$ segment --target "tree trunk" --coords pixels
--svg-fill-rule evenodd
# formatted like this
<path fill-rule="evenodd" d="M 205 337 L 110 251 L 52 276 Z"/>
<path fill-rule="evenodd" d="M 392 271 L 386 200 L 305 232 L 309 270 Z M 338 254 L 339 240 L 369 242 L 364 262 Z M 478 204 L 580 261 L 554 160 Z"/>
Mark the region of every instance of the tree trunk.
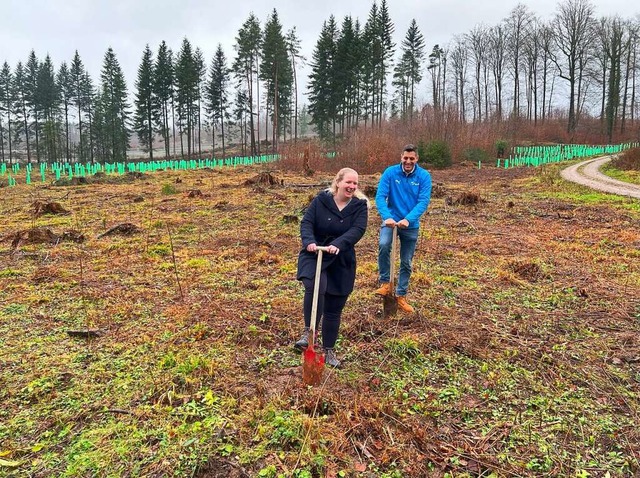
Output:
<path fill-rule="evenodd" d="M 173 98 L 173 96 L 171 100 L 172 112 L 172 118 L 173 140 L 173 156 L 175 159 L 176 155 L 176 135 L 175 114 L 175 103 Z M 182 148 L 182 137 L 181 139 L 181 150 Z"/>
<path fill-rule="evenodd" d="M 277 142 L 279 138 L 278 125 L 278 90 L 278 64 L 276 63 L 275 83 L 274 90 L 274 110 L 273 133 L 273 138 L 272 153 L 275 154 L 278 147 Z"/>
<path fill-rule="evenodd" d="M 222 138 L 221 136 L 222 144 L 222 155 L 223 159 L 226 155 L 225 146 L 225 138 L 224 119 L 224 112 L 221 112 L 221 130 Z"/>
<path fill-rule="evenodd" d="M 153 161 L 153 130 L 151 110 L 151 105 L 147 103 L 147 121 L 148 135 L 149 157 L 150 161 Z"/>
<path fill-rule="evenodd" d="M 258 127 L 257 136 L 258 134 L 257 155 L 259 156 L 261 153 L 260 138 L 260 134 L 259 130 L 260 126 L 260 86 L 259 65 L 257 53 L 255 58 L 256 68 L 256 91 L 257 113 L 257 123 Z M 265 127 L 265 141 L 267 138 L 267 132 Z"/>
<path fill-rule="evenodd" d="M 625 131 L 626 115 L 626 110 L 628 97 L 629 83 L 631 72 L 631 54 L 633 46 L 631 42 L 631 36 L 627 44 L 627 56 L 624 89 L 622 103 L 622 112 L 620 120 L 620 132 L 622 135 Z"/>
<path fill-rule="evenodd" d="M 251 155 L 255 155 L 256 153 L 255 128 L 254 123 L 254 113 L 253 90 L 253 81 L 252 72 L 251 67 L 247 74 L 246 78 L 247 80 L 248 93 L 249 113 L 249 120 L 251 148 Z M 246 135 L 246 129 L 245 132 Z"/>

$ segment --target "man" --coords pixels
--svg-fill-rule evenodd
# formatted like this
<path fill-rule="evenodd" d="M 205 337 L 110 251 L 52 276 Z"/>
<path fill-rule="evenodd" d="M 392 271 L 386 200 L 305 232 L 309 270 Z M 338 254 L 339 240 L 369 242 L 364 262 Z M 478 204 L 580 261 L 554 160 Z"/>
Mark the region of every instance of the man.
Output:
<path fill-rule="evenodd" d="M 406 298 L 412 267 L 412 262 L 418 237 L 420 216 L 427 210 L 430 200 L 432 184 L 429 172 L 418 165 L 418 154 L 414 145 L 410 144 L 405 146 L 401 155 L 400 164 L 392 165 L 384 171 L 379 181 L 375 202 L 383 223 L 380 233 L 378 263 L 381 287 L 377 289 L 376 294 L 384 297 L 392 293 L 390 286 L 390 260 L 393 228 L 397 227 L 398 237 L 400 241 L 400 266 L 396 292 L 398 308 L 405 313 L 414 313 L 414 308 L 407 302 Z"/>

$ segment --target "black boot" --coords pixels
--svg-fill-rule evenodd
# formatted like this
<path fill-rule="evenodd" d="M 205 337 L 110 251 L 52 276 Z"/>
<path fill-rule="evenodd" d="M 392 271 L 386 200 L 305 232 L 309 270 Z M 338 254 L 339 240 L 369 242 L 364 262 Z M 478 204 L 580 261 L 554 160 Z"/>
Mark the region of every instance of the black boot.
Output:
<path fill-rule="evenodd" d="M 341 366 L 341 361 L 336 357 L 335 350 L 332 348 L 325 348 L 325 363 L 330 366 L 336 368 L 340 368 Z"/>
<path fill-rule="evenodd" d="M 300 339 L 294 344 L 294 348 L 301 351 L 307 348 L 308 346 L 308 338 L 310 330 L 310 328 L 306 327 L 305 326 L 304 330 L 301 335 Z"/>

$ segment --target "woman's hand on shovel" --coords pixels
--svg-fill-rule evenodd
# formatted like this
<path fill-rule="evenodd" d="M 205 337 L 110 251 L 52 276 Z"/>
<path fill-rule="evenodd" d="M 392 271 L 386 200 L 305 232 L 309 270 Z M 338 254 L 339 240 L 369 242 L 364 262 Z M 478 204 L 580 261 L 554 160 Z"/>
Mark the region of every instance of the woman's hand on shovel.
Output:
<path fill-rule="evenodd" d="M 326 252 L 330 254 L 333 254 L 338 255 L 340 251 L 339 248 L 333 245 L 330 245 L 326 247 Z"/>
<path fill-rule="evenodd" d="M 339 254 L 340 250 L 339 248 L 333 245 L 328 245 L 330 246 L 316 246 L 315 248 L 316 252 L 318 250 L 331 254 L 335 254 L 335 255 Z M 309 250 L 309 248 L 306 249 Z"/>

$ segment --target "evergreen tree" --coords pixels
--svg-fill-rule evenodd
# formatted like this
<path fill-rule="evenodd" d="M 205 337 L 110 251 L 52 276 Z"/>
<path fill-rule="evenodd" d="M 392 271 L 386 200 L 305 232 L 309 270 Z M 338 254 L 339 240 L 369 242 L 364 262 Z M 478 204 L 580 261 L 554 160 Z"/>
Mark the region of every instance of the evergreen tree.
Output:
<path fill-rule="evenodd" d="M 40 117 L 40 107 L 37 86 L 38 76 L 40 65 L 35 53 L 32 49 L 26 64 L 25 75 L 25 97 L 26 107 L 29 112 L 29 117 L 33 119 L 33 123 L 27 125 L 27 129 L 34 132 L 35 146 L 35 153 L 36 161 L 39 160 L 40 153 L 39 149 Z"/>
<path fill-rule="evenodd" d="M 112 156 L 110 153 L 110 146 L 109 125 L 107 122 L 107 117 L 106 106 L 99 88 L 94 95 L 94 105 L 92 117 L 93 119 L 93 126 L 91 136 L 95 150 L 94 151 L 96 157 L 103 161 L 112 160 Z"/>
<path fill-rule="evenodd" d="M 174 73 L 172 53 L 163 40 L 159 47 L 154 69 L 153 82 L 154 95 L 159 103 L 160 107 L 160 115 L 157 121 L 158 129 L 163 139 L 165 150 L 165 157 L 169 157 L 170 153 L 170 130 L 169 125 L 170 105 L 173 96 L 174 78 Z"/>
<path fill-rule="evenodd" d="M 187 154 L 190 158 L 192 151 L 192 135 L 195 124 L 198 95 L 198 83 L 199 85 L 198 75 L 199 71 L 190 42 L 184 37 L 181 49 L 177 58 L 175 71 L 176 79 L 176 102 L 178 111 L 179 127 L 181 143 L 181 152 L 184 156 L 184 150 L 183 135 L 186 131 L 187 149 Z"/>
<path fill-rule="evenodd" d="M 379 30 L 378 34 L 381 47 L 381 55 L 377 78 L 379 87 L 378 102 L 378 122 L 381 124 L 386 106 L 387 82 L 387 73 L 392 70 L 395 45 L 392 40 L 393 35 L 395 28 L 391 20 L 386 0 L 382 0 L 379 12 L 379 22 L 378 26 Z"/>
<path fill-rule="evenodd" d="M 287 42 L 282 32 L 282 28 L 275 8 L 265 25 L 264 32 L 260 78 L 265 82 L 266 92 L 267 119 L 271 111 L 272 127 L 272 149 L 275 153 L 281 132 L 285 130 L 287 119 L 290 113 L 293 81 L 293 74 L 287 50 Z"/>
<path fill-rule="evenodd" d="M 238 33 L 235 48 L 237 54 L 232 67 L 236 74 L 239 82 L 244 83 L 244 90 L 247 94 L 248 116 L 248 122 L 250 141 L 250 154 L 253 155 L 259 154 L 260 147 L 259 142 L 259 57 L 262 41 L 262 33 L 259 21 L 252 12 L 249 17 L 242 26 Z M 258 137 L 256 143 L 256 121 L 254 121 L 254 115 L 257 119 L 258 131 Z"/>
<path fill-rule="evenodd" d="M 336 50 L 338 34 L 335 18 L 332 14 L 328 21 L 324 22 L 319 38 L 312 54 L 311 67 L 308 86 L 309 112 L 319 135 L 323 140 L 332 135 L 335 147 L 337 114 L 339 106 L 337 101 L 336 88 L 335 68 Z"/>
<path fill-rule="evenodd" d="M 84 99 L 83 87 L 85 70 L 84 66 L 77 50 L 76 51 L 71 64 L 70 73 L 70 81 L 73 90 L 72 103 L 74 105 L 77 112 L 78 132 L 79 137 L 77 149 L 77 157 L 78 161 L 86 161 L 87 159 L 83 145 L 86 141 L 83 135 L 86 133 L 83 130 L 83 112 L 85 100 Z"/>
<path fill-rule="evenodd" d="M 341 26 L 341 30 L 336 43 L 336 57 L 333 69 L 336 83 L 336 96 L 335 100 L 338 104 L 338 113 L 341 132 L 357 126 L 358 120 L 359 87 L 361 72 L 362 60 L 360 38 L 356 26 L 350 16 L 345 16 Z"/>
<path fill-rule="evenodd" d="M 154 93 L 153 82 L 153 55 L 148 45 L 146 45 L 138 71 L 138 75 L 135 84 L 136 91 L 134 103 L 135 107 L 133 126 L 143 150 L 147 151 L 149 156 L 149 160 L 153 161 L 153 149 L 154 127 L 160 116 L 160 106 Z"/>
<path fill-rule="evenodd" d="M 13 153 L 12 142 L 12 121 L 15 98 L 13 82 L 13 78 L 9 64 L 5 61 L 0 72 L 0 120 L 4 115 L 6 123 L 6 137 L 4 131 L 4 127 L 0 129 L 0 133 L 2 144 L 2 160 L 5 161 L 5 143 L 7 150 L 9 164 L 12 164 Z"/>
<path fill-rule="evenodd" d="M 13 84 L 15 95 L 13 96 L 14 100 L 14 110 L 17 114 L 17 121 L 21 126 L 22 131 L 17 127 L 13 139 L 16 146 L 22 143 L 22 137 L 24 137 L 27 151 L 27 160 L 30 164 L 31 160 L 30 137 L 28 124 L 29 116 L 26 81 L 26 73 L 24 68 L 22 62 L 18 62 L 14 73 Z"/>
<path fill-rule="evenodd" d="M 221 129 L 222 151 L 222 157 L 226 156 L 225 145 L 225 119 L 229 120 L 228 107 L 228 90 L 230 70 L 227 66 L 227 60 L 221 45 L 219 43 L 210 67 L 209 78 L 205 91 L 206 107 L 212 127 L 212 156 L 215 152 L 215 139 L 216 129 L 219 124 Z"/>
<path fill-rule="evenodd" d="M 63 62 L 60 67 L 56 78 L 58 90 L 60 94 L 61 105 L 64 118 L 64 140 L 65 144 L 64 155 L 65 161 L 71 161 L 70 150 L 69 123 L 69 111 L 73 96 L 73 87 L 70 76 L 70 72 L 66 63 L 67 62 Z"/>
<path fill-rule="evenodd" d="M 242 148 L 242 154 L 247 156 L 247 117 L 250 113 L 249 102 L 249 96 L 247 92 L 243 87 L 241 83 L 236 89 L 235 107 L 233 111 L 233 115 L 240 130 L 240 136 Z"/>
<path fill-rule="evenodd" d="M 365 24 L 362 36 L 362 52 L 364 60 L 362 66 L 361 78 L 362 82 L 361 95 L 362 111 L 365 122 L 365 129 L 370 118 L 373 126 L 376 120 L 376 106 L 378 102 L 377 98 L 379 93 L 378 82 L 379 75 L 377 72 L 382 59 L 382 47 L 379 37 L 379 14 L 377 5 L 374 1 L 369 12 L 368 18 Z"/>
<path fill-rule="evenodd" d="M 41 113 L 42 123 L 42 136 L 44 144 L 44 155 L 48 161 L 54 162 L 58 160 L 58 156 L 61 137 L 60 125 L 58 121 L 59 117 L 60 93 L 55 78 L 55 73 L 53 64 L 49 55 L 47 55 L 44 61 L 40 66 L 38 73 L 36 89 L 36 96 L 38 108 Z"/>
<path fill-rule="evenodd" d="M 88 152 L 88 158 L 92 163 L 95 158 L 95 151 L 96 151 L 94 138 L 95 136 L 93 120 L 95 115 L 96 89 L 94 86 L 92 79 L 86 68 L 81 78 L 80 90 L 84 111 L 84 119 L 88 129 L 88 134 L 85 134 L 83 140 L 84 141 L 83 150 Z"/>
<path fill-rule="evenodd" d="M 396 66 L 394 74 L 394 85 L 397 87 L 400 100 L 400 113 L 403 118 L 412 118 L 415 107 L 415 89 L 422 79 L 422 64 L 425 54 L 424 50 L 425 46 L 424 38 L 418 27 L 415 19 L 413 19 L 401 45 L 402 51 L 402 55 L 400 60 Z"/>
<path fill-rule="evenodd" d="M 373 124 L 381 124 L 386 106 L 386 77 L 392 66 L 392 62 L 395 45 L 392 40 L 394 26 L 391 21 L 386 0 L 382 0 L 379 9 L 375 1 L 372 5 L 363 35 L 363 39 L 365 43 L 365 61 L 363 73 L 365 102 L 365 120 L 370 116 Z"/>
<path fill-rule="evenodd" d="M 104 153 L 102 159 L 106 161 L 125 161 L 128 147 L 128 133 L 127 126 L 129 113 L 128 108 L 126 83 L 119 63 L 111 46 L 105 55 L 101 72 L 100 101 L 100 113 L 104 116 L 100 138 L 103 142 L 102 149 Z"/>
<path fill-rule="evenodd" d="M 196 48 L 194 58 L 197 80 L 197 87 L 196 91 L 197 97 L 196 120 L 198 128 L 198 133 L 197 137 L 198 141 L 198 151 L 199 157 L 202 157 L 202 143 L 201 138 L 202 126 L 201 122 L 202 112 L 202 97 L 206 82 L 206 66 L 203 52 L 198 48 Z M 194 146 L 194 152 L 195 150 L 195 144 Z"/>
<path fill-rule="evenodd" d="M 291 30 L 288 31 L 286 38 L 287 49 L 291 64 L 291 68 L 293 76 L 293 94 L 292 117 L 289 121 L 289 125 L 293 125 L 293 130 L 294 142 L 297 142 L 298 134 L 298 93 L 297 66 L 298 62 L 304 63 L 306 59 L 300 54 L 301 46 L 300 40 L 297 36 L 295 25 Z"/>

